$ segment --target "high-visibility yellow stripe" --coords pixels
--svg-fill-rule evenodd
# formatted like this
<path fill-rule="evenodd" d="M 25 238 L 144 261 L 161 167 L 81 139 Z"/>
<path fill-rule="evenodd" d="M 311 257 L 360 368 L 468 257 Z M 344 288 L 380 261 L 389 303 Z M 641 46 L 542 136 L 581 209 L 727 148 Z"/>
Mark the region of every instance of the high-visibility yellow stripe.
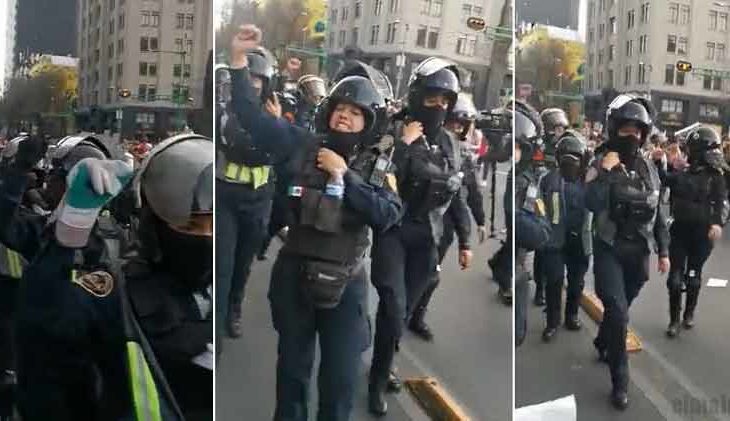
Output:
<path fill-rule="evenodd" d="M 130 371 L 130 381 L 132 392 L 135 412 L 137 421 L 162 421 L 161 415 L 159 397 L 153 377 L 139 345 L 135 342 L 127 342 L 127 354 Z"/>
<path fill-rule="evenodd" d="M 269 175 L 269 171 L 270 167 L 266 166 L 261 167 L 257 167 L 252 169 L 253 177 L 253 185 L 254 189 L 257 189 L 268 182 Z"/>
<path fill-rule="evenodd" d="M 229 179 L 237 179 L 240 168 L 237 164 L 233 163 L 228 163 L 225 169 L 225 177 Z"/>
<path fill-rule="evenodd" d="M 7 249 L 7 258 L 10 274 L 12 278 L 19 279 L 22 277 L 22 270 L 21 259 L 19 255 L 14 250 Z"/>
<path fill-rule="evenodd" d="M 7 269 L 9 273 L 10 277 L 18 279 L 17 278 L 17 274 L 16 272 L 14 259 L 12 253 L 11 249 L 6 249 L 6 257 Z"/>
<path fill-rule="evenodd" d="M 552 201 L 553 213 L 552 224 L 556 226 L 559 222 L 560 218 L 560 193 L 558 192 L 553 192 L 552 197 Z"/>
<path fill-rule="evenodd" d="M 241 170 L 239 174 L 238 180 L 243 183 L 250 183 L 251 181 L 252 173 L 251 175 L 251 170 L 249 167 L 245 166 L 241 166 Z"/>

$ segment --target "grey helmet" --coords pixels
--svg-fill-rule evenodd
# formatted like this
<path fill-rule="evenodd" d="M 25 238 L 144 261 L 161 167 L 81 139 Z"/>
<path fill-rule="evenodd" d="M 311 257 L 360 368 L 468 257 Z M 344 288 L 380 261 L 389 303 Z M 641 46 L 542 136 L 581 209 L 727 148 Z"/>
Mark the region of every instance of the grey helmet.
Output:
<path fill-rule="evenodd" d="M 213 212 L 213 195 L 215 146 L 210 139 L 193 133 L 187 133 L 171 137 L 154 147 L 142 163 L 135 177 L 133 185 L 137 196 L 137 206 L 141 207 L 144 202 L 156 216 L 168 224 L 175 226 L 185 226 L 193 214 L 207 214 Z"/>
<path fill-rule="evenodd" d="M 49 157 L 54 171 L 66 174 L 80 161 L 86 158 L 107 159 L 112 159 L 112 154 L 110 148 L 105 145 L 104 142 L 95 135 L 82 133 L 74 136 L 68 136 L 60 140 L 50 152 Z"/>

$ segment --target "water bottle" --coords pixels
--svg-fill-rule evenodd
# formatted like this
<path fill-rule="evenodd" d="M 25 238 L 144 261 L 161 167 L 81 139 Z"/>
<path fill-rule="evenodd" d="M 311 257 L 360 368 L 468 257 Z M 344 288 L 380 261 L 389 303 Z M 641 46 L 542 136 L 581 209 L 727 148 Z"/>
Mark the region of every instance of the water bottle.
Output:
<path fill-rule="evenodd" d="M 325 195 L 328 196 L 340 199 L 344 198 L 344 192 L 345 188 L 343 179 L 340 175 L 335 177 L 330 177 L 327 183 L 325 190 Z"/>

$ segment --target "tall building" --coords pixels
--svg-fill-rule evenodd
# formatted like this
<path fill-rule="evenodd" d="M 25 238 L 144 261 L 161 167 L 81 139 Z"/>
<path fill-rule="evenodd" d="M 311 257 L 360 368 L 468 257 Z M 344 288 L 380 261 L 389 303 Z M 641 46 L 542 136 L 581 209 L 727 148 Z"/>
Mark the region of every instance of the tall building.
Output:
<path fill-rule="evenodd" d="M 535 23 L 577 30 L 579 29 L 579 12 L 580 0 L 516 0 L 517 6 L 517 23 Z"/>
<path fill-rule="evenodd" d="M 76 6 L 77 0 L 12 0 L 9 2 L 18 4 L 15 10 L 15 19 L 14 72 L 21 68 L 26 70 L 33 65 L 26 61 L 41 54 L 46 54 L 62 56 L 76 56 L 76 37 L 74 33 L 76 26 Z"/>
<path fill-rule="evenodd" d="M 475 104 L 479 107 L 485 106 L 492 42 L 484 32 L 477 32 L 467 27 L 466 22 L 469 17 L 482 17 L 491 28 L 498 26 L 504 0 L 459 0 L 459 4 L 440 0 L 331 0 L 328 4 L 328 32 L 325 47 L 329 57 L 337 58 L 344 56 L 345 49 L 354 49 L 361 59 L 368 62 L 388 75 L 398 96 L 405 95 L 408 80 L 412 72 L 421 61 L 431 56 L 439 56 L 455 62 L 459 66 L 462 79 L 462 89 L 466 92 L 473 92 Z M 337 60 L 329 60 L 332 66 L 328 73 L 334 73 L 337 69 Z"/>
<path fill-rule="evenodd" d="M 586 92 L 586 114 L 589 120 L 601 121 L 607 104 L 618 92 L 634 92 L 649 97 L 658 111 L 657 122 L 659 127 L 670 132 L 698 121 L 713 125 L 719 131 L 726 132 L 730 108 L 726 99 L 730 89 L 730 63 L 727 56 L 730 34 L 728 26 L 729 4 L 711 0 L 652 2 L 645 0 L 591 0 L 588 5 Z M 678 72 L 677 61 L 688 61 L 694 66 L 691 73 Z"/>
<path fill-rule="evenodd" d="M 181 127 L 191 109 L 203 108 L 204 81 L 208 54 L 213 49 L 212 9 L 210 0 L 158 0 L 154 1 L 136 0 L 78 0 L 77 5 L 77 46 L 79 53 L 79 110 L 91 111 L 96 108 L 121 116 L 123 136 L 148 135 L 165 136 L 170 132 Z"/>

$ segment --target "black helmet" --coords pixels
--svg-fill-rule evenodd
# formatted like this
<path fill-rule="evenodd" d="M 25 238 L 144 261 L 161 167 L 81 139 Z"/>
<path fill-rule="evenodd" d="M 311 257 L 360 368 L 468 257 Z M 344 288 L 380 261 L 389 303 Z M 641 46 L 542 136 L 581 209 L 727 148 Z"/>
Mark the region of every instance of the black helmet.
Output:
<path fill-rule="evenodd" d="M 216 103 L 228 103 L 231 99 L 231 82 L 230 69 L 227 65 L 219 64 L 215 66 L 214 73 L 216 92 Z"/>
<path fill-rule="evenodd" d="M 351 76 L 361 76 L 370 79 L 378 90 L 387 103 L 394 101 L 394 95 L 391 83 L 387 76 L 379 70 L 363 62 L 356 60 L 351 60 L 346 63 L 344 68 L 330 81 L 335 84 L 346 77 Z"/>
<path fill-rule="evenodd" d="M 686 149 L 690 163 L 701 163 L 706 161 L 708 151 L 719 149 L 721 146 L 721 139 L 715 130 L 705 126 L 700 126 L 688 135 L 686 139 Z"/>
<path fill-rule="evenodd" d="M 540 117 L 536 110 L 528 104 L 519 100 L 515 100 L 514 105 L 514 113 L 513 122 L 515 137 L 515 142 L 520 146 L 521 152 L 521 158 L 519 162 L 524 163 L 531 161 L 535 152 L 542 147 L 542 143 L 543 129 Z"/>
<path fill-rule="evenodd" d="M 459 94 L 457 98 L 456 104 L 449 114 L 446 119 L 448 121 L 471 121 L 475 120 L 477 115 L 477 111 L 472 100 L 467 96 L 463 94 Z"/>
<path fill-rule="evenodd" d="M 651 103 L 647 99 L 626 94 L 621 94 L 615 98 L 608 107 L 606 119 L 606 127 L 609 139 L 615 138 L 620 127 L 629 124 L 635 124 L 641 131 L 642 135 L 641 139 L 642 145 L 647 139 L 653 126 L 654 108 Z"/>
<path fill-rule="evenodd" d="M 276 92 L 275 94 L 281 106 L 282 110 L 282 115 L 291 114 L 293 117 L 297 112 L 298 102 L 297 98 L 293 93 L 289 92 Z"/>
<path fill-rule="evenodd" d="M 460 90 L 459 72 L 456 65 L 440 58 L 430 57 L 422 62 L 415 70 L 409 80 L 408 105 L 411 110 L 419 109 L 422 106 L 424 98 L 430 93 L 444 93 L 448 98 L 450 104 L 448 110 L 450 112 L 456 104 L 458 94 Z"/>
<path fill-rule="evenodd" d="M 562 127 L 566 129 L 570 127 L 570 124 L 567 115 L 564 110 L 557 108 L 549 108 L 542 111 L 540 115 L 543 126 L 546 133 L 553 133 L 556 127 Z"/>
<path fill-rule="evenodd" d="M 560 138 L 556 146 L 556 159 L 559 164 L 565 157 L 571 157 L 579 161 L 582 169 L 587 165 L 587 150 L 586 143 L 576 135 L 572 133 L 568 133 Z"/>
<path fill-rule="evenodd" d="M 266 53 L 260 50 L 255 50 L 247 53 L 248 64 L 248 68 L 251 75 L 262 79 L 263 85 L 261 98 L 268 98 L 271 94 L 273 87 L 273 80 L 275 75 L 275 71 L 272 62 Z"/>
<path fill-rule="evenodd" d="M 338 82 L 331 90 L 329 94 L 321 103 L 316 112 L 315 121 L 315 127 L 318 133 L 325 133 L 329 131 L 329 120 L 336 106 L 343 102 L 350 103 L 358 107 L 363 111 L 365 118 L 365 126 L 361 135 L 378 137 L 384 133 L 388 125 L 385 101 L 370 79 L 360 76 L 349 76 Z"/>

